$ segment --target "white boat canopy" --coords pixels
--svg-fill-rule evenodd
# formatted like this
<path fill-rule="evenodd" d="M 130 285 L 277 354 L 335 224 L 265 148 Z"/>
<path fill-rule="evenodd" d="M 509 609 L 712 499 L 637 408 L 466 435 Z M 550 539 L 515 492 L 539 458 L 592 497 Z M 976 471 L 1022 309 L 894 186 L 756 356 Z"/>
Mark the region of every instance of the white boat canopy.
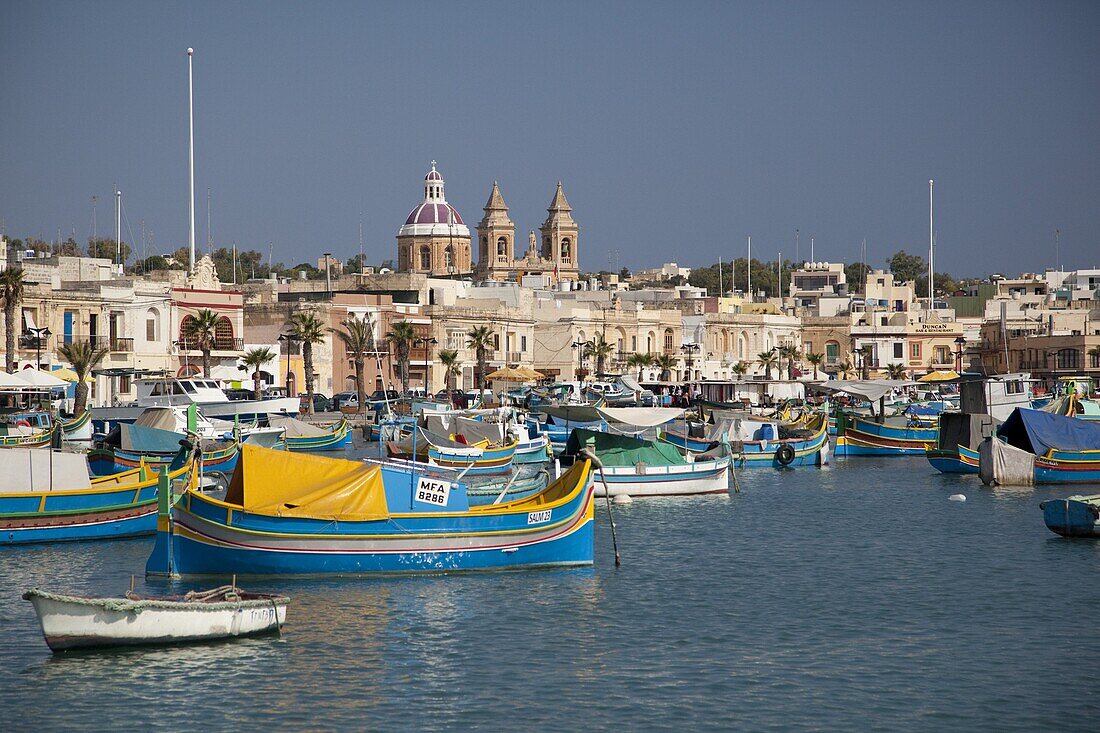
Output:
<path fill-rule="evenodd" d="M 859 396 L 873 402 L 883 397 L 894 389 L 920 386 L 918 382 L 907 380 L 830 380 L 822 383 L 807 383 L 808 389 L 830 394 L 843 393 L 852 396 Z"/>

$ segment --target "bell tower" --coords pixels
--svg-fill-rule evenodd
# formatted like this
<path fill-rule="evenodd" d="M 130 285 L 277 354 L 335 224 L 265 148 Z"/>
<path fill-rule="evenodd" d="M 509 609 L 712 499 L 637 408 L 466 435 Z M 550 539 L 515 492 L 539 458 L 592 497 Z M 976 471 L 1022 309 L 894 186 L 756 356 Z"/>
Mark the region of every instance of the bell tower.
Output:
<path fill-rule="evenodd" d="M 498 184 L 494 182 L 489 198 L 484 208 L 484 216 L 476 227 L 479 245 L 478 275 L 483 279 L 506 280 L 513 267 L 515 256 L 515 225 L 508 216 L 508 208 L 500 191 Z"/>
<path fill-rule="evenodd" d="M 572 209 L 565 197 L 561 181 L 559 181 L 552 201 L 548 209 L 548 217 L 540 228 L 542 242 L 541 257 L 551 262 L 557 274 L 555 280 L 570 279 L 575 280 L 579 275 L 578 235 L 579 229 L 571 214 Z"/>

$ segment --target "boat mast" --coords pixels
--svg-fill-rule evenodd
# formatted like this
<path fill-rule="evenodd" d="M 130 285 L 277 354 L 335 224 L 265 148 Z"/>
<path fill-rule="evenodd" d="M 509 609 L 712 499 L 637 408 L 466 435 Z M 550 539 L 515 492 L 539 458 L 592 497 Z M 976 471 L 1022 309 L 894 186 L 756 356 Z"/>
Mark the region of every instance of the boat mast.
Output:
<path fill-rule="evenodd" d="M 929 182 L 929 262 L 928 285 L 928 309 L 930 313 L 933 308 L 934 249 L 933 218 L 933 187 L 934 181 L 930 179 Z"/>
<path fill-rule="evenodd" d="M 115 183 L 116 213 L 116 269 L 121 270 L 121 192 Z"/>
<path fill-rule="evenodd" d="M 194 136 L 193 113 L 193 84 L 192 61 L 194 50 L 190 46 L 187 50 L 188 62 L 189 119 L 189 258 L 189 272 L 193 274 L 195 269 L 195 212 L 194 189 Z"/>
<path fill-rule="evenodd" d="M 748 238 L 747 265 L 747 290 L 750 304 L 753 300 L 751 281 L 751 234 Z"/>

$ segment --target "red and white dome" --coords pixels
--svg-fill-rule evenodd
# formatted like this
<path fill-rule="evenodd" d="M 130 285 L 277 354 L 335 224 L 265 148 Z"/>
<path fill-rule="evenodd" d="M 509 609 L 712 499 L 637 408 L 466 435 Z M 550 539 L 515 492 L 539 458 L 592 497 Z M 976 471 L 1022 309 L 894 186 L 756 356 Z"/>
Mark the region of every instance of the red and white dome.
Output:
<path fill-rule="evenodd" d="M 424 178 L 424 200 L 412 209 L 405 222 L 398 232 L 398 236 L 429 236 L 433 235 L 470 237 L 470 233 L 461 216 L 445 199 L 445 183 L 443 177 L 436 167 L 434 159 L 431 164 L 431 169 Z"/>

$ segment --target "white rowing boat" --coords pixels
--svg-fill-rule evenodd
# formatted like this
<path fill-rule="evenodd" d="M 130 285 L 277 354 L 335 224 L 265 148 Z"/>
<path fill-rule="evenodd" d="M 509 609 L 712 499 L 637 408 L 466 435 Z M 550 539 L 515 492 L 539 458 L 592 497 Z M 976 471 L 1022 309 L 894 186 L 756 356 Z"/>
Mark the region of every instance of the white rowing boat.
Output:
<path fill-rule="evenodd" d="M 33 589 L 22 596 L 34 605 L 47 644 L 54 652 L 68 649 L 109 646 L 166 644 L 246 636 L 278 630 L 285 622 L 288 597 L 274 594 L 248 593 L 230 584 L 207 591 L 192 591 L 182 596 L 159 598 L 145 598 L 130 592 L 123 598 L 94 598 L 64 595 Z"/>

